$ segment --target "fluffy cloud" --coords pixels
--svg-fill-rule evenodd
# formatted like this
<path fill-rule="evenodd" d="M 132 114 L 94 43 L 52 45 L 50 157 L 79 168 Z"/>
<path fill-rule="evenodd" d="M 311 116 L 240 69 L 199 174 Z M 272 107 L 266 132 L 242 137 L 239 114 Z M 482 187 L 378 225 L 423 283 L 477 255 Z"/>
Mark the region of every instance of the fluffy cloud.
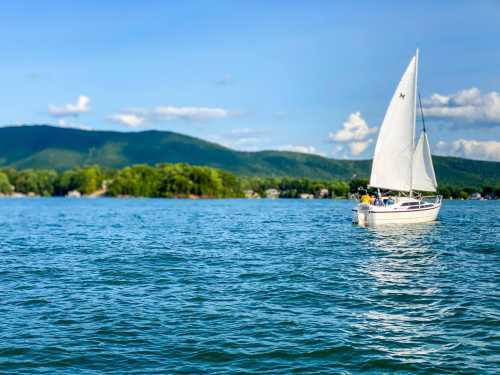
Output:
<path fill-rule="evenodd" d="M 261 130 L 248 128 L 236 128 L 238 129 L 233 129 L 226 134 L 210 136 L 209 139 L 214 142 L 222 145 L 226 147 L 246 151 L 256 151 L 262 148 L 265 144 L 271 142 L 266 132 Z"/>
<path fill-rule="evenodd" d="M 90 108 L 89 106 L 90 102 L 90 98 L 81 94 L 77 99 L 76 104 L 68 104 L 60 106 L 49 105 L 48 110 L 49 114 L 56 117 L 76 117 L 83 113 L 89 112 Z"/>
<path fill-rule="evenodd" d="M 347 143 L 338 143 L 333 146 L 332 156 L 344 159 L 348 159 L 354 157 L 360 157 L 367 149 L 370 144 L 373 143 L 373 138 L 365 141 L 358 141 Z"/>
<path fill-rule="evenodd" d="M 424 110 L 424 114 L 430 117 L 449 119 L 459 119 L 469 121 L 479 121 L 500 124 L 500 93 L 493 91 L 483 95 L 478 88 L 469 88 L 450 95 L 433 94 L 430 98 L 423 100 Z"/>
<path fill-rule="evenodd" d="M 131 127 L 138 127 L 142 125 L 145 119 L 141 114 L 133 113 L 120 113 L 109 116 L 108 119 L 113 122 Z"/>
<path fill-rule="evenodd" d="M 139 127 L 144 125 L 149 122 L 162 122 L 178 120 L 183 120 L 193 122 L 204 122 L 210 120 L 228 118 L 237 114 L 226 109 L 205 107 L 186 107 L 164 106 L 160 106 L 152 109 L 125 109 L 118 113 L 108 116 L 108 119 L 116 123 L 131 127 Z"/>
<path fill-rule="evenodd" d="M 325 153 L 321 152 L 318 150 L 313 146 L 293 145 L 286 145 L 278 147 L 278 150 L 283 151 L 288 151 L 302 153 L 307 154 L 311 154 L 323 156 L 325 157 L 326 155 Z"/>
<path fill-rule="evenodd" d="M 70 128 L 84 130 L 92 130 L 91 127 L 88 126 L 83 124 L 77 124 L 69 122 L 63 119 L 60 119 L 58 122 L 58 126 L 64 128 Z"/>
<path fill-rule="evenodd" d="M 350 114 L 346 122 L 343 123 L 342 129 L 334 133 L 330 133 L 329 136 L 330 139 L 336 142 L 340 142 L 361 141 L 365 140 L 377 131 L 377 128 L 370 128 L 366 122 L 362 117 L 360 112 L 356 112 L 351 114 Z"/>
<path fill-rule="evenodd" d="M 436 153 L 444 155 L 448 155 L 467 158 L 494 161 L 500 161 L 500 142 L 494 141 L 483 141 L 459 139 L 451 142 L 440 141 L 436 144 L 435 149 Z"/>
<path fill-rule="evenodd" d="M 267 140 L 256 137 L 243 137 L 235 139 L 234 139 L 227 141 L 223 142 L 227 147 L 234 148 L 242 150 L 250 151 L 254 151 L 258 149 L 263 143 L 267 142 Z"/>
<path fill-rule="evenodd" d="M 361 141 L 351 142 L 349 145 L 349 149 L 352 156 L 358 156 L 364 152 L 373 141 L 374 140 L 370 139 L 366 141 Z"/>
<path fill-rule="evenodd" d="M 370 128 L 366 122 L 362 117 L 360 112 L 356 112 L 349 115 L 348 119 L 343 123 L 343 127 L 339 131 L 330 133 L 328 138 L 335 143 L 333 154 L 345 158 L 352 156 L 357 157 L 363 153 L 373 141 L 372 136 L 377 132 L 377 128 Z"/>
<path fill-rule="evenodd" d="M 220 108 L 196 107 L 182 107 L 166 106 L 164 107 L 158 107 L 153 110 L 152 114 L 159 120 L 169 121 L 174 120 L 180 119 L 192 121 L 204 121 L 212 119 L 218 119 L 222 118 L 229 117 L 230 114 L 228 110 Z"/>
<path fill-rule="evenodd" d="M 243 135 L 245 136 L 252 135 L 260 134 L 264 133 L 260 130 L 248 128 L 235 128 L 237 129 L 232 129 L 229 134 L 230 136 L 239 137 Z"/>

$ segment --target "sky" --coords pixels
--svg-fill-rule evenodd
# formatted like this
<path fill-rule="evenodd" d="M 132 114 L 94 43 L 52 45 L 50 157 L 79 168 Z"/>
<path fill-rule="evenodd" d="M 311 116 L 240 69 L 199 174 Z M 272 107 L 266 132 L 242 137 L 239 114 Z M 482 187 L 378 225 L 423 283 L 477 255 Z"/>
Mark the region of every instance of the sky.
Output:
<path fill-rule="evenodd" d="M 419 88 L 423 101 L 432 153 L 500 162 L 500 1 L 321 1 L 317 0 L 191 1 L 47 1 L 5 2 L 0 13 L 0 45 L 2 52 L 0 63 L 0 125 L 44 124 L 99 130 L 136 131 L 155 129 L 174 131 L 202 138 L 236 149 L 249 151 L 275 149 L 313 153 L 333 158 L 371 158 L 379 127 L 393 93 L 417 46 L 420 51 Z"/>

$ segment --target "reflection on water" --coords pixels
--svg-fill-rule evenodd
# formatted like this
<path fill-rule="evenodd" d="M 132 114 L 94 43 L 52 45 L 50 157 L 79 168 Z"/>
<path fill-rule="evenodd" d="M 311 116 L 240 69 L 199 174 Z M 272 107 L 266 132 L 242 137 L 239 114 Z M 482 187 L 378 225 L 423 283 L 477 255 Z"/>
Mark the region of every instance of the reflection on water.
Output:
<path fill-rule="evenodd" d="M 436 259 L 436 255 L 432 248 L 433 237 L 439 224 L 437 223 L 421 223 L 423 224 L 377 227 L 367 229 L 370 235 L 368 239 L 372 251 L 374 255 L 365 265 L 364 271 L 371 275 L 381 284 L 394 282 L 399 283 L 408 283 L 411 277 L 415 277 L 427 267 L 433 265 Z"/>
<path fill-rule="evenodd" d="M 365 331 L 371 331 L 374 338 L 387 344 L 380 348 L 392 356 L 404 361 L 407 356 L 424 355 L 438 349 L 430 345 L 421 345 L 421 339 L 431 338 L 437 331 L 426 327 L 432 327 L 434 307 L 428 303 L 436 295 L 440 293 L 439 286 L 426 282 L 430 275 L 439 270 L 439 261 L 436 253 L 433 248 L 433 240 L 439 227 L 439 223 L 424 223 L 412 225 L 383 226 L 366 229 L 369 235 L 370 251 L 372 255 L 360 269 L 373 280 L 372 284 L 375 302 L 370 308 L 360 314 L 362 323 L 355 324 L 356 328 Z"/>

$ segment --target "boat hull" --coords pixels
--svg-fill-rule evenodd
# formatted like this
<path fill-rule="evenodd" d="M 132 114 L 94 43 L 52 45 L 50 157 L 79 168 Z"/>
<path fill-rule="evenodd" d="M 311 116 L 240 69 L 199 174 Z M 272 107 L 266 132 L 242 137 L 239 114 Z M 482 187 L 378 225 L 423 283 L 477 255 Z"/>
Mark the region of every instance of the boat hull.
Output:
<path fill-rule="evenodd" d="M 431 222 L 436 220 L 442 204 L 436 204 L 432 206 L 433 207 L 411 210 L 404 209 L 384 210 L 376 210 L 367 205 L 358 205 L 358 207 L 353 210 L 353 223 L 365 226 L 372 226 L 390 224 L 406 224 Z"/>

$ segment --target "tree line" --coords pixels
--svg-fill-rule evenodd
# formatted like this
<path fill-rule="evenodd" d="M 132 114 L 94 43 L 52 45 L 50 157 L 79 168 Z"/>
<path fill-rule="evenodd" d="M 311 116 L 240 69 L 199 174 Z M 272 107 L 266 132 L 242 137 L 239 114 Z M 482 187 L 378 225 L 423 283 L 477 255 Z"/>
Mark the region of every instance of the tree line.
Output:
<path fill-rule="evenodd" d="M 317 194 L 323 192 L 322 196 L 332 198 L 345 198 L 350 194 L 357 193 L 359 187 L 366 187 L 368 179 L 353 179 L 349 181 L 337 180 L 317 180 L 306 178 L 274 177 L 238 177 L 231 173 L 215 168 L 181 164 L 136 165 L 119 169 L 108 169 L 97 166 L 80 167 L 60 172 L 54 170 L 36 169 L 17 170 L 13 168 L 0 168 L 0 193 L 5 195 L 15 193 L 30 194 L 42 196 L 64 196 L 71 192 L 77 191 L 85 196 L 98 193 L 113 197 L 121 196 L 171 198 L 178 197 L 234 198 L 245 197 L 245 192 L 250 191 L 264 197 L 269 189 L 277 189 L 281 198 L 296 198 L 303 194 Z M 450 186 L 440 186 L 438 192 L 446 198 L 465 199 L 475 192 L 480 192 L 483 196 L 500 197 L 500 183 L 495 186 L 468 187 Z"/>

